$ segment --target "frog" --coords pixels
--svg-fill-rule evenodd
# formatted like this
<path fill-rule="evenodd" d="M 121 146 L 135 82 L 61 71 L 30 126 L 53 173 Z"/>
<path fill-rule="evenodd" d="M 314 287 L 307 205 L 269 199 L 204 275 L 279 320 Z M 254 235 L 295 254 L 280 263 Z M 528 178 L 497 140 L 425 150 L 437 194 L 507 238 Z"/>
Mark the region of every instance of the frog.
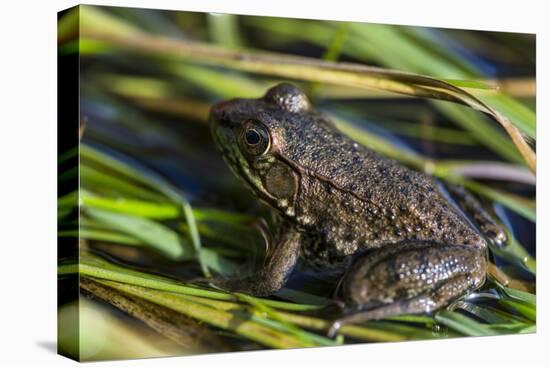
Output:
<path fill-rule="evenodd" d="M 506 234 L 470 193 L 453 186 L 448 190 L 430 175 L 410 168 L 355 141 L 343 133 L 327 115 L 315 109 L 306 94 L 296 85 L 284 82 L 272 87 L 260 99 L 236 98 L 216 103 L 211 107 L 209 121 L 212 136 L 228 167 L 260 201 L 272 209 L 276 219 L 263 264 L 249 276 L 210 279 L 210 284 L 222 289 L 258 296 L 270 296 L 282 288 L 299 261 L 315 271 L 335 270 L 341 275 L 337 291 L 339 303 L 347 311 L 338 318 L 341 323 L 384 318 L 397 315 L 431 313 L 480 288 L 486 280 L 489 240 L 480 229 L 492 234 L 491 240 L 500 245 L 506 241 Z"/>

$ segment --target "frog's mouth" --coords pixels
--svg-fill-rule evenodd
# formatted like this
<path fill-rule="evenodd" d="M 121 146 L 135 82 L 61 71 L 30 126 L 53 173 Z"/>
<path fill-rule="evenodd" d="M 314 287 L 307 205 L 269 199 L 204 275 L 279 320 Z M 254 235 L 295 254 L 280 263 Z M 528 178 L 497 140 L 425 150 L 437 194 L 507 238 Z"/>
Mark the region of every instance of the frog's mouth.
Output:
<path fill-rule="evenodd" d="M 218 144 L 220 150 L 227 165 L 233 174 L 239 179 L 251 190 L 259 197 L 265 201 L 269 202 L 273 199 L 266 194 L 262 184 L 261 179 L 253 174 L 247 160 L 238 152 L 233 151 L 239 147 L 232 149 Z"/>

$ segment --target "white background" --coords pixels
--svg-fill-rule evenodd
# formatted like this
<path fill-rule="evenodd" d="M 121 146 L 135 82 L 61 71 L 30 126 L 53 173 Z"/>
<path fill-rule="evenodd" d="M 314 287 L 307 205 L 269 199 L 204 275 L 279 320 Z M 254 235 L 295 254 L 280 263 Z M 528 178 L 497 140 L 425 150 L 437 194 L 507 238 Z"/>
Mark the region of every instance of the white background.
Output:
<path fill-rule="evenodd" d="M 75 363 L 54 353 L 56 334 L 56 21 L 56 12 L 76 4 L 72 1 L 25 1 L 9 0 L 3 2 L 0 24 L 0 115 L 0 219 L 0 339 L 0 366 L 30 365 L 63 366 Z M 275 351 L 98 363 L 93 364 L 100 366 L 221 366 L 249 365 L 348 366 L 400 365 L 405 366 L 475 366 L 479 365 L 502 366 L 540 365 L 548 363 L 548 276 L 545 268 L 548 261 L 549 232 L 548 191 L 548 170 L 543 165 L 550 159 L 548 151 L 548 123 L 550 46 L 548 10 L 544 9 L 545 1 L 524 0 L 511 2 L 486 0 L 434 1 L 415 0 L 349 1 L 318 1 L 279 0 L 272 2 L 236 0 L 229 1 L 98 1 L 94 4 L 129 6 L 328 19 L 537 33 L 538 167 L 537 198 L 538 318 L 536 335 L 472 338 L 458 340 L 394 343 L 301 350 Z"/>

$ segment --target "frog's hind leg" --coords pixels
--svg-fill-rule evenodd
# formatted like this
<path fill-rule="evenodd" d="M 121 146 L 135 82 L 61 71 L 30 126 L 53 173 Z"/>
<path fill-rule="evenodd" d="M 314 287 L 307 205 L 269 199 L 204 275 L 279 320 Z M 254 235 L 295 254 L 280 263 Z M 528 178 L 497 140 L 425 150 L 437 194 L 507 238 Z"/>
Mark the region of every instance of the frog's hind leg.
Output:
<path fill-rule="evenodd" d="M 350 306 L 351 313 L 337 320 L 333 326 L 362 321 L 377 319 L 403 314 L 428 313 L 445 306 L 462 295 L 481 286 L 485 279 L 487 259 L 486 247 L 476 245 L 445 245 L 433 242 L 422 241 L 395 244 L 370 252 L 357 258 L 342 280 L 342 296 L 345 304 Z"/>
<path fill-rule="evenodd" d="M 498 247 L 505 247 L 507 244 L 507 234 L 503 228 L 487 211 L 476 198 L 463 187 L 452 183 L 445 183 L 443 185 L 450 195 L 459 206 L 492 244 Z"/>

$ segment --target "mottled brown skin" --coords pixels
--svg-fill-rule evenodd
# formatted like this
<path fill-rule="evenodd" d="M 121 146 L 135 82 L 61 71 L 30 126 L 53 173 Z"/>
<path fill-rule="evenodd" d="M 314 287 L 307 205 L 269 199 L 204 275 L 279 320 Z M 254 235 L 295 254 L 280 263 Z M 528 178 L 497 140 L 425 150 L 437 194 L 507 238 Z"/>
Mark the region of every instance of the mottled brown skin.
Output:
<path fill-rule="evenodd" d="M 312 108 L 306 96 L 297 88 L 289 84 L 280 84 L 258 99 L 236 99 L 219 103 L 212 108 L 210 119 L 213 136 L 231 170 L 249 186 L 260 199 L 278 212 L 280 225 L 275 232 L 264 266 L 252 277 L 241 279 L 215 279 L 214 283 L 223 288 L 264 296 L 271 294 L 281 288 L 299 258 L 314 269 L 346 268 L 340 287 L 344 304 L 361 311 L 362 319 L 379 318 L 397 314 L 428 312 L 441 307 L 464 294 L 481 286 L 485 279 L 487 260 L 487 244 L 464 215 L 451 204 L 429 176 L 411 170 L 392 160 L 382 157 L 344 135 L 324 116 Z"/>

